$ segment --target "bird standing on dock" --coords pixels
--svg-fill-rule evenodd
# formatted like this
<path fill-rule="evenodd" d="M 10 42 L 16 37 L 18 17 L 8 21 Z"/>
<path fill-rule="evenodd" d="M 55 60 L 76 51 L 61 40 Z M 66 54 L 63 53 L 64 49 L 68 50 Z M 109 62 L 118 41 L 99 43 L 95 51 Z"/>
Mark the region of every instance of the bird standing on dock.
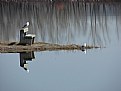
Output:
<path fill-rule="evenodd" d="M 87 44 L 85 42 L 84 45 L 81 46 L 81 50 L 84 51 L 85 55 L 86 54 L 86 50 Z"/>
<path fill-rule="evenodd" d="M 29 26 L 29 22 L 25 22 L 27 23 L 21 28 L 25 28 Z"/>

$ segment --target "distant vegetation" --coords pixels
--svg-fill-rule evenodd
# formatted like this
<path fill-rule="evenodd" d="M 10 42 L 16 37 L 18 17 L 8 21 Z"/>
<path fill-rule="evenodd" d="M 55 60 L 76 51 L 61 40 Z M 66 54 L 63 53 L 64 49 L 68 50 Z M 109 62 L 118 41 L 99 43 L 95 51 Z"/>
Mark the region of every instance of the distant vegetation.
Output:
<path fill-rule="evenodd" d="M 83 41 L 83 37 L 85 37 L 85 40 L 88 40 L 88 42 L 96 44 L 105 44 L 110 41 L 111 33 L 112 28 L 119 39 L 120 30 L 121 26 L 120 27 L 121 21 L 121 3 L 112 3 L 114 2 L 108 3 L 87 3 L 77 2 L 74 0 L 73 1 L 75 1 L 74 3 L 70 2 L 60 2 L 61 1 L 67 1 L 67 0 L 59 0 L 53 1 L 49 2 L 37 3 L 25 3 L 27 2 L 19 3 L 12 3 L 14 2 L 6 3 L 4 2 L 0 3 L 0 32 L 1 36 L 0 37 L 0 41 L 18 41 L 19 39 L 19 31 L 24 24 L 28 21 L 30 22 L 29 31 L 32 33 L 36 34 L 36 36 L 35 40 L 38 42 L 43 41 L 43 42 L 56 43 L 72 43 L 76 40 Z M 36 0 L 10 0 L 13 1 L 38 1 Z M 115 0 L 102 0 L 105 1 L 117 1 Z M 3 1 L 11 1 L 9 0 L 0 0 Z M 46 0 L 37 0 L 40 1 L 48 1 Z M 72 1 L 72 0 L 68 0 L 69 1 Z M 93 0 L 96 1 L 98 0 Z"/>
<path fill-rule="evenodd" d="M 121 0 L 0 0 L 2 2 L 54 2 L 58 1 L 71 2 L 121 2 Z"/>

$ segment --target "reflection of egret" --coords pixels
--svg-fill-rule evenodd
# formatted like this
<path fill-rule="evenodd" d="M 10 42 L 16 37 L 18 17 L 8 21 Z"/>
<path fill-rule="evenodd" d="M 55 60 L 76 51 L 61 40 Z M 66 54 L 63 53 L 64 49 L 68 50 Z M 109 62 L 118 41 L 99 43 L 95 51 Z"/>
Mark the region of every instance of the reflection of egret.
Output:
<path fill-rule="evenodd" d="M 27 62 L 26 65 L 25 63 L 23 68 L 29 73 L 28 64 Z"/>
<path fill-rule="evenodd" d="M 84 52 L 86 55 L 87 50 L 85 48 Z"/>
<path fill-rule="evenodd" d="M 28 22 L 21 28 L 25 28 L 29 26 L 29 22 Z"/>
<path fill-rule="evenodd" d="M 29 73 L 29 69 L 27 69 L 27 73 Z"/>
<path fill-rule="evenodd" d="M 25 68 L 24 68 L 27 72 L 28 73 L 29 73 L 29 69 Z"/>

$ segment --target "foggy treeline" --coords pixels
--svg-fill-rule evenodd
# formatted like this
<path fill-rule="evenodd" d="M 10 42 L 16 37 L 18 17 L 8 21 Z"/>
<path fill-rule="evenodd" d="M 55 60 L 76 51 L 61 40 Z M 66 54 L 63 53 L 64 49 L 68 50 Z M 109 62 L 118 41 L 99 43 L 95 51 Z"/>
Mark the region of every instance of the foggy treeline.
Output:
<path fill-rule="evenodd" d="M 30 22 L 29 31 L 30 32 L 36 34 L 36 41 L 40 41 L 56 43 L 72 43 L 73 40 L 78 40 L 82 41 L 83 37 L 88 38 L 86 39 L 94 44 L 98 44 L 105 43 L 110 40 L 110 30 L 112 26 L 112 24 L 115 28 L 114 32 L 115 31 L 119 39 L 119 29 L 121 21 L 121 10 L 121 4 L 119 3 L 86 3 L 76 2 L 72 3 L 64 2 L 44 3 L 18 3 L 8 2 L 10 3 L 1 2 L 0 5 L 0 35 L 1 33 L 0 40 L 3 41 L 19 41 L 19 31 L 24 24 L 28 21 Z M 112 0 L 103 0 L 106 1 L 114 1 Z M 63 1 L 65 0 L 60 0 Z M 98 0 L 93 0 L 96 1 Z"/>
<path fill-rule="evenodd" d="M 54 2 L 58 1 L 71 2 L 121 2 L 121 0 L 0 0 L 2 2 L 11 2 L 9 1 L 14 2 Z"/>

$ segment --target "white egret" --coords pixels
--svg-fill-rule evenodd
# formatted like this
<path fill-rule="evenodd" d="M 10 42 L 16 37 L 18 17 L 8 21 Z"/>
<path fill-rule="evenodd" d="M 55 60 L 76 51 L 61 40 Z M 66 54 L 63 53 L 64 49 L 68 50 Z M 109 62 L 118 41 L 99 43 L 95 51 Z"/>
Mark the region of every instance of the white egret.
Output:
<path fill-rule="evenodd" d="M 27 23 L 21 28 L 25 28 L 29 26 L 29 22 L 25 22 Z"/>
<path fill-rule="evenodd" d="M 88 44 L 84 43 L 84 47 L 88 46 L 86 45 Z"/>

